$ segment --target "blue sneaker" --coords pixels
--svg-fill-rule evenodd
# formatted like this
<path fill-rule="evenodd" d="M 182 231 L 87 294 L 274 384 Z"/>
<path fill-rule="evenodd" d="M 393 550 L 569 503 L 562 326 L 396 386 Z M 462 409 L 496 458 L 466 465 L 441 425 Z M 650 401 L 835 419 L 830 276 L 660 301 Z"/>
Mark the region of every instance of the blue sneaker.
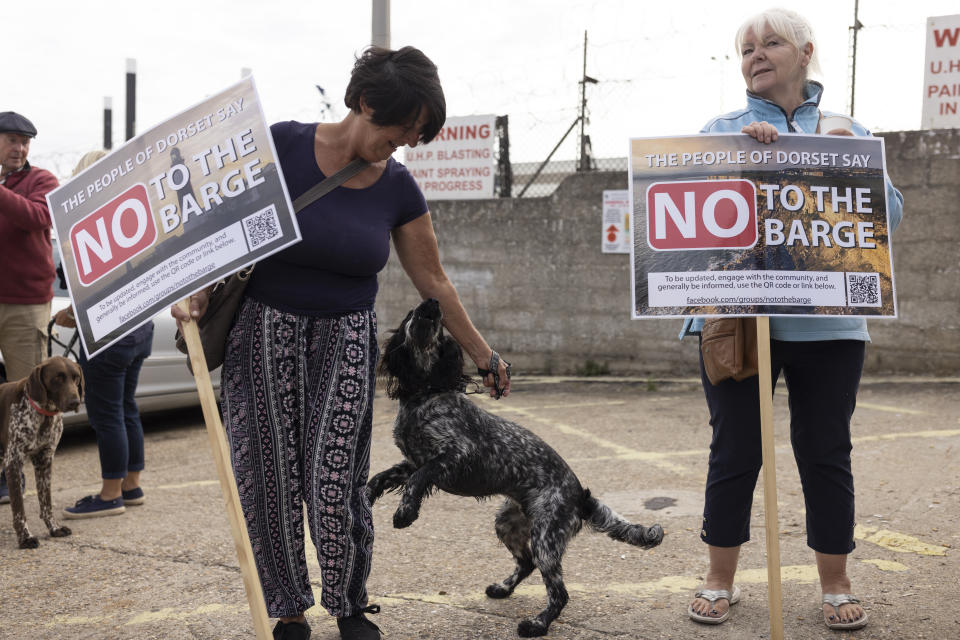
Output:
<path fill-rule="evenodd" d="M 129 506 L 135 506 L 142 505 L 145 501 L 145 497 L 142 488 L 138 487 L 131 490 L 122 490 L 122 497 L 124 505 Z"/>
<path fill-rule="evenodd" d="M 9 489 L 6 483 L 5 475 L 4 471 L 0 471 L 0 504 L 6 504 L 10 502 Z M 21 488 L 25 491 L 26 486 L 24 473 L 21 471 Z"/>
<path fill-rule="evenodd" d="M 76 504 L 72 507 L 68 507 L 63 510 L 64 517 L 68 519 L 78 519 L 104 516 L 117 515 L 121 514 L 125 512 L 124 501 L 122 497 L 107 501 L 102 500 L 99 495 L 91 495 L 78 500 Z"/>

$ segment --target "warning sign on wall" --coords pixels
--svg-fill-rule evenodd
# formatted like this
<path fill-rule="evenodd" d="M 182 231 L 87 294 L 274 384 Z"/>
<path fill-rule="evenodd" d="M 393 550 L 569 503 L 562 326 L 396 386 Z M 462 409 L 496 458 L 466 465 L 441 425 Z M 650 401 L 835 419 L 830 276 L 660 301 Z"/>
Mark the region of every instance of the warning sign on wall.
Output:
<path fill-rule="evenodd" d="M 602 226 L 602 253 L 630 253 L 630 243 L 632 237 L 629 226 L 631 204 L 629 190 L 603 190 Z"/>
<path fill-rule="evenodd" d="M 477 199 L 494 197 L 494 183 L 496 162 L 494 157 L 495 115 L 478 115 L 474 116 L 448 118 L 437 136 L 428 144 L 405 149 L 404 163 L 418 183 L 426 199 Z"/>
<path fill-rule="evenodd" d="M 927 21 L 924 95 L 921 128 L 925 129 L 944 128 L 960 128 L 960 14 L 950 16 L 930 17 Z"/>

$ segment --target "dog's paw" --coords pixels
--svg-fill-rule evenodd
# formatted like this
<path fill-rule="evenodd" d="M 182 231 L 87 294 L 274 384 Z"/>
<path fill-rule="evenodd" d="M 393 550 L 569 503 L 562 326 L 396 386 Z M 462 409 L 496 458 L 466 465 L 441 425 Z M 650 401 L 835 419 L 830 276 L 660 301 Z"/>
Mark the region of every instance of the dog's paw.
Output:
<path fill-rule="evenodd" d="M 39 542 L 36 537 L 30 536 L 19 542 L 19 547 L 22 549 L 34 549 L 39 547 Z"/>
<path fill-rule="evenodd" d="M 511 595 L 512 591 L 506 587 L 501 583 L 490 584 L 486 589 L 486 594 L 489 598 L 500 599 L 506 598 Z"/>
<path fill-rule="evenodd" d="M 664 532 L 660 524 L 655 524 L 647 529 L 643 537 L 642 547 L 648 549 L 659 545 L 662 541 L 664 536 Z"/>
<path fill-rule="evenodd" d="M 400 529 L 408 527 L 418 518 L 418 511 L 411 508 L 405 508 L 402 504 L 395 513 L 393 519 L 394 528 Z"/>
<path fill-rule="evenodd" d="M 369 484 L 364 487 L 364 492 L 368 502 L 371 507 L 375 503 L 377 499 L 381 496 L 382 492 L 375 491 Z"/>
<path fill-rule="evenodd" d="M 66 537 L 72 535 L 72 530 L 65 526 L 60 526 L 60 527 L 53 529 L 50 533 L 52 537 Z"/>
<path fill-rule="evenodd" d="M 546 635 L 549 627 L 537 620 L 523 620 L 518 626 L 518 635 L 521 637 L 537 637 Z"/>

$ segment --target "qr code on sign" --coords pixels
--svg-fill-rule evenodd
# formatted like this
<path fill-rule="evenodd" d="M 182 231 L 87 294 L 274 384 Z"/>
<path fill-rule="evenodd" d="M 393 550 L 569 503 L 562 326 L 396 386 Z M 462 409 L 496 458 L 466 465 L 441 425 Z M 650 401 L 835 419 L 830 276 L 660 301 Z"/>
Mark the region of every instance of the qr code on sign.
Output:
<path fill-rule="evenodd" d="M 880 278 L 878 273 L 848 273 L 846 275 L 848 302 L 848 306 L 875 307 L 881 307 L 880 292 Z"/>
<path fill-rule="evenodd" d="M 280 235 L 280 225 L 275 206 L 271 205 L 261 210 L 248 216 L 242 220 L 244 230 L 248 244 L 249 249 L 253 250 L 262 245 L 267 243 Z"/>

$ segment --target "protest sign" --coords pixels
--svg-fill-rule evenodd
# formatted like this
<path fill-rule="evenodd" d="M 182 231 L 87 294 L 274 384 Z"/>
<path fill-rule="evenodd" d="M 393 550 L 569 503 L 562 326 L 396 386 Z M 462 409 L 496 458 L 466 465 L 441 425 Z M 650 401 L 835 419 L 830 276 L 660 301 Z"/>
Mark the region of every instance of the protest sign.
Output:
<path fill-rule="evenodd" d="M 186 296 L 257 260 L 300 240 L 300 234 L 252 76 L 136 137 L 47 196 L 80 337 L 90 358 L 176 302 L 185 313 Z M 226 440 L 195 322 L 188 322 L 183 329 L 246 592 L 258 640 L 270 638 L 269 621 L 236 486 Z"/>
<path fill-rule="evenodd" d="M 836 315 L 896 317 L 896 310 L 886 202 L 884 146 L 881 138 L 781 134 L 776 143 L 764 145 L 745 135 L 710 134 L 706 135 L 631 140 L 630 185 L 634 222 L 632 265 L 633 317 L 682 317 L 692 315 Z"/>
<path fill-rule="evenodd" d="M 430 143 L 412 148 L 405 148 L 404 163 L 415 179 L 427 199 L 476 199 L 493 197 L 496 168 L 494 149 L 496 115 L 478 115 L 448 118 L 436 137 Z"/>
<path fill-rule="evenodd" d="M 91 357 L 179 300 L 243 267 L 300 240 L 300 234 L 252 76 L 141 134 L 46 196 L 61 250 L 62 262 L 83 345 Z"/>

